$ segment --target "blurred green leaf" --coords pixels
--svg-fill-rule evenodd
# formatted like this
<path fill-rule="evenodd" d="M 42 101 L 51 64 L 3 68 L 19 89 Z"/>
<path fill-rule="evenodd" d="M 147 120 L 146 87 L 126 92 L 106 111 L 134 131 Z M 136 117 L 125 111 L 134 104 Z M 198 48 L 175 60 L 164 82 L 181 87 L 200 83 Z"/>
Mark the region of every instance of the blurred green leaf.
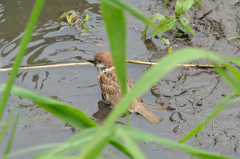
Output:
<path fill-rule="evenodd" d="M 168 39 L 164 38 L 158 38 L 166 45 L 170 45 L 170 43 Z"/>
<path fill-rule="evenodd" d="M 232 57 L 223 56 L 224 58 L 234 63 L 235 63 L 235 64 L 240 66 L 240 58 L 236 58 Z"/>
<path fill-rule="evenodd" d="M 14 123 L 10 137 L 10 140 L 9 138 L 8 144 L 4 153 L 4 156 L 9 154 L 13 140 L 15 133 L 15 129 L 16 131 L 17 124 L 19 120 L 19 113 L 18 113 L 16 118 L 14 122 Z M 4 159 L 7 159 L 7 157 L 4 157 Z"/>
<path fill-rule="evenodd" d="M 240 37 L 237 33 L 237 36 L 229 38 L 228 40 L 231 40 L 240 38 Z"/>
<path fill-rule="evenodd" d="M 108 0 L 100 0 L 100 5 L 102 9 L 102 13 L 106 27 L 112 55 L 117 75 L 121 88 L 123 94 L 127 93 L 126 92 L 126 61 L 126 23 L 124 14 L 123 10 L 120 9 L 108 4 Z"/>
<path fill-rule="evenodd" d="M 92 29 L 85 25 L 84 24 L 82 21 L 81 26 L 82 24 L 82 28 L 88 29 L 90 31 L 94 31 Z M 82 34 L 81 33 L 81 35 L 82 35 Z"/>
<path fill-rule="evenodd" d="M 18 53 L 14 61 L 13 68 L 11 71 L 7 81 L 7 85 L 6 85 L 5 89 L 1 98 L 0 105 L 0 120 L 1 120 L 3 112 L 9 96 L 12 86 L 13 85 L 18 71 L 18 67 L 19 67 L 26 50 L 27 46 L 30 41 L 31 38 L 34 31 L 34 28 L 38 20 L 39 16 L 41 12 L 42 7 L 44 3 L 44 0 L 36 0 L 34 5 L 33 10 L 29 19 L 26 30 L 20 42 L 19 49 Z"/>
<path fill-rule="evenodd" d="M 140 142 L 148 142 L 146 141 L 153 142 L 157 142 L 162 144 L 166 146 L 173 147 L 181 150 L 197 157 L 207 159 L 230 159 L 230 157 L 220 156 L 222 155 L 214 154 L 214 153 L 199 149 L 189 146 L 181 144 L 178 143 L 164 138 L 159 137 L 149 133 L 135 128 L 129 127 L 122 127 L 122 128 L 124 131 L 132 140 Z"/>
<path fill-rule="evenodd" d="M 172 53 L 172 46 L 171 44 L 168 48 L 168 52 L 171 53 Z"/>
<path fill-rule="evenodd" d="M 239 81 L 238 81 L 228 74 L 224 69 L 224 68 L 219 67 L 218 65 L 212 62 L 214 64 L 215 68 L 217 71 L 221 76 L 228 84 L 230 86 L 234 89 L 232 90 L 235 90 L 238 95 L 240 95 L 240 88 L 239 90 L 240 86 Z M 225 61 L 223 63 L 224 67 L 225 66 L 229 68 L 229 67 Z"/>
<path fill-rule="evenodd" d="M 178 19 L 180 20 L 177 22 L 177 26 L 183 31 L 186 32 L 187 31 L 193 35 L 193 37 L 195 33 L 191 28 L 191 27 L 190 23 L 188 19 L 184 17 L 179 17 Z"/>
<path fill-rule="evenodd" d="M 80 129 L 97 126 L 97 124 L 80 110 L 76 108 L 70 106 L 53 99 L 45 97 L 36 93 L 17 87 L 13 87 L 11 92 L 17 95 L 31 100 L 35 103 L 55 116 L 67 123 L 71 125 Z M 0 87 L 0 91 L 3 91 L 5 87 L 1 86 Z"/>
<path fill-rule="evenodd" d="M 168 0 L 164 0 L 164 8 L 166 8 Z"/>
<path fill-rule="evenodd" d="M 160 13 L 156 13 L 152 15 L 150 19 L 153 21 L 158 20 L 162 21 L 163 20 L 166 18 L 161 14 Z M 142 35 L 141 40 L 144 41 L 146 37 L 148 29 L 149 29 L 149 24 L 146 24 L 145 27 L 145 29 L 142 33 Z"/>
<path fill-rule="evenodd" d="M 85 32 L 81 32 L 80 35 L 92 35 L 90 34 Z"/>
<path fill-rule="evenodd" d="M 90 17 L 91 19 L 92 15 L 88 14 L 87 15 L 86 13 L 85 18 L 82 22 L 81 24 L 83 29 L 84 28 L 85 28 L 91 31 L 93 31 L 93 30 L 84 24 L 84 23 L 88 21 Z M 81 32 L 81 35 L 88 35 L 86 34 L 90 35 L 91 34 L 85 33 L 82 34 Z"/>
<path fill-rule="evenodd" d="M 26 148 L 12 152 L 9 154 L 5 156 L 2 157 L 5 158 L 10 158 L 16 156 L 18 156 L 22 154 L 34 151 L 38 151 L 40 150 L 47 149 L 55 147 L 56 147 L 60 144 L 56 143 L 58 144 L 51 144 L 39 145 Z"/>
<path fill-rule="evenodd" d="M 179 36 L 183 36 L 183 34 L 182 33 L 178 33 L 173 36 L 175 38 Z"/>
<path fill-rule="evenodd" d="M 4 124 L 2 129 L 0 133 L 0 145 L 1 143 L 1 142 L 6 132 L 9 125 L 11 124 L 12 120 L 13 117 L 16 111 L 17 110 L 13 109 L 10 115 L 9 115 L 7 120 Z"/>
<path fill-rule="evenodd" d="M 98 157 L 101 152 L 109 142 L 113 135 L 114 135 L 115 131 L 115 129 L 110 129 L 109 131 L 105 131 L 105 134 L 107 134 L 107 136 L 100 136 L 100 138 L 98 144 L 91 148 L 91 152 L 86 154 L 86 155 L 83 153 L 80 154 L 79 159 L 92 159 Z"/>
<path fill-rule="evenodd" d="M 194 6 L 200 9 L 201 7 L 201 0 L 197 0 L 199 1 L 194 1 L 193 4 Z"/>
<path fill-rule="evenodd" d="M 168 16 L 170 17 L 168 17 L 162 21 L 150 35 L 150 36 L 153 35 L 160 33 L 163 33 L 172 29 L 176 26 L 176 21 L 177 21 L 176 17 Z M 155 30 L 157 29 L 160 31 Z"/>
<path fill-rule="evenodd" d="M 134 7 L 125 2 L 126 1 L 120 0 L 102 0 L 99 2 L 103 2 L 113 7 L 115 7 L 122 10 L 127 11 L 140 20 L 146 24 L 147 24 L 153 27 L 154 29 L 155 27 L 155 26 L 153 22 L 143 13 Z"/>
<path fill-rule="evenodd" d="M 86 14 L 85 16 L 85 20 L 84 18 L 83 22 L 87 22 L 89 19 L 90 18 L 93 16 L 89 14 Z"/>
<path fill-rule="evenodd" d="M 194 0 L 177 0 L 177 2 L 175 8 L 175 15 L 178 16 L 187 12 L 193 4 Z"/>
<path fill-rule="evenodd" d="M 126 147 L 129 151 L 133 157 L 133 158 L 138 159 L 146 159 L 145 155 L 143 154 L 141 150 L 131 138 L 127 135 L 123 129 L 119 128 L 118 130 L 117 128 L 115 135 L 119 136 L 117 137 L 120 138 L 120 141 L 123 141 Z"/>

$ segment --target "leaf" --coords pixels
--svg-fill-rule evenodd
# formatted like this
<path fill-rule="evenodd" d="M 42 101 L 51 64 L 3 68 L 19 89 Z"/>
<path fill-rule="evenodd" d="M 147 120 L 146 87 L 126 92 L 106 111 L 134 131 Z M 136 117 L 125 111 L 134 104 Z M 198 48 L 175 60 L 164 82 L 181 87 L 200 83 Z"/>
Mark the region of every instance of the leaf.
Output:
<path fill-rule="evenodd" d="M 120 128 L 115 131 L 118 131 L 114 134 L 118 136 L 119 139 L 120 137 L 120 141 L 123 141 L 126 147 L 129 151 L 133 157 L 133 158 L 138 159 L 146 159 L 145 155 L 143 154 L 141 150 L 131 138 L 127 135 L 123 129 Z"/>
<path fill-rule="evenodd" d="M 168 39 L 164 38 L 158 38 L 166 45 L 170 45 L 170 43 Z"/>
<path fill-rule="evenodd" d="M 182 36 L 184 35 L 182 33 L 178 33 L 173 36 L 175 39 L 178 35 L 179 37 Z"/>
<path fill-rule="evenodd" d="M 146 24 L 147 24 L 153 27 L 154 29 L 155 27 L 155 26 L 153 22 L 143 13 L 134 7 L 133 7 L 124 1 L 122 0 L 102 0 L 99 2 L 103 2 L 113 7 L 115 7 L 119 9 L 122 9 L 123 11 L 127 11 L 140 20 Z"/>
<path fill-rule="evenodd" d="M 176 17 L 168 16 L 170 17 L 168 17 L 162 21 L 150 35 L 150 36 L 153 35 L 160 33 L 163 33 L 172 29 L 176 26 L 176 21 L 177 21 Z M 157 29 L 160 31 L 155 30 Z"/>
<path fill-rule="evenodd" d="M 176 16 L 180 16 L 180 15 L 185 13 L 189 10 L 192 5 L 194 1 L 195 0 L 177 0 L 177 2 L 175 8 L 175 14 Z"/>
<path fill-rule="evenodd" d="M 180 17 L 178 18 L 180 22 L 177 22 L 177 26 L 183 31 L 186 32 L 187 31 L 193 35 L 193 37 L 195 33 L 191 28 L 191 26 L 188 19 L 184 17 Z"/>
<path fill-rule="evenodd" d="M 240 38 L 240 36 L 237 35 L 237 36 L 229 38 L 228 40 L 231 40 Z"/>
<path fill-rule="evenodd" d="M 240 66 L 240 59 L 238 58 L 231 57 L 223 56 L 224 58 L 234 63 L 235 63 L 235 64 Z"/>
<path fill-rule="evenodd" d="M 121 89 L 123 94 L 125 94 L 127 89 L 126 82 L 126 31 L 126 22 L 123 10 L 117 8 L 112 6 L 105 2 L 109 1 L 107 0 L 100 0 L 100 5 L 102 9 L 102 13 L 106 27 L 112 55 L 119 83 L 120 83 Z"/>
<path fill-rule="evenodd" d="M 66 104 L 60 102 L 54 99 L 49 98 L 27 90 L 17 87 L 14 86 L 12 89 L 12 93 L 16 94 L 17 95 L 33 101 L 33 102 L 37 104 L 44 109 L 51 113 L 55 116 L 67 123 L 71 125 L 80 129 L 88 128 L 89 127 L 94 127 L 98 125 L 80 110 L 76 108 L 70 106 Z M 3 91 L 5 87 L 1 86 L 0 85 L 0 89 L 1 93 Z"/>
<path fill-rule="evenodd" d="M 85 25 L 84 25 L 83 21 L 81 24 L 83 29 L 84 28 L 85 28 L 89 30 L 89 31 L 93 31 L 93 30 Z"/>
<path fill-rule="evenodd" d="M 156 13 L 152 15 L 150 19 L 153 21 L 158 20 L 162 21 L 162 20 L 166 19 L 163 15 L 159 13 Z M 142 40 L 143 42 L 146 38 L 147 32 L 149 28 L 149 26 L 147 23 L 145 26 L 145 29 L 142 33 L 141 41 Z"/>
<path fill-rule="evenodd" d="M 8 144 L 4 153 L 4 156 L 9 154 L 13 140 L 15 133 L 15 129 L 16 131 L 17 124 L 19 120 L 19 113 L 18 113 L 16 118 L 14 122 L 14 123 L 10 137 Z M 7 159 L 7 157 L 4 157 L 4 159 Z"/>
<path fill-rule="evenodd" d="M 166 8 L 168 0 L 164 0 L 164 8 Z"/>
<path fill-rule="evenodd" d="M 201 7 L 201 0 L 197 0 L 199 1 L 194 1 L 193 4 L 194 6 L 200 9 Z"/>
<path fill-rule="evenodd" d="M 91 152 L 86 154 L 86 155 L 83 153 L 80 154 L 79 159 L 93 159 L 99 156 L 99 155 L 106 145 L 108 144 L 115 132 L 115 128 L 114 130 L 105 131 L 105 135 L 106 134 L 108 135 L 104 137 L 102 136 L 100 136 L 100 140 L 99 140 L 98 144 L 93 147 L 92 146 Z"/>
<path fill-rule="evenodd" d="M 23 36 L 20 42 L 19 49 L 18 53 L 14 61 L 13 68 L 11 71 L 7 81 L 7 84 L 4 91 L 3 95 L 1 96 L 0 107 L 0 120 L 1 120 L 3 112 L 5 108 L 6 102 L 7 104 L 8 99 L 12 86 L 13 85 L 18 72 L 18 67 L 19 67 L 26 50 L 27 46 L 30 41 L 36 24 L 38 19 L 41 12 L 42 7 L 44 3 L 44 0 L 36 0 L 34 5 L 33 10 L 29 19 L 27 26 L 26 31 Z"/>
<path fill-rule="evenodd" d="M 172 46 L 171 44 L 168 48 L 168 52 L 171 53 L 172 53 Z"/>
<path fill-rule="evenodd" d="M 81 32 L 80 35 L 92 35 L 90 34 L 85 32 Z"/>
<path fill-rule="evenodd" d="M 16 110 L 14 109 L 13 109 L 10 115 L 9 115 L 7 120 L 4 124 L 2 129 L 0 133 L 0 144 L 2 140 L 7 130 L 7 129 L 11 122 Z"/>
<path fill-rule="evenodd" d="M 123 129 L 127 136 L 129 136 L 132 140 L 140 142 L 148 142 L 146 141 L 153 142 L 157 142 L 162 144 L 166 146 L 173 147 L 181 150 L 197 157 L 207 159 L 213 159 L 211 158 L 218 159 L 230 159 L 230 157 L 222 156 L 214 153 L 199 149 L 189 146 L 177 143 L 173 141 L 163 138 L 159 137 L 144 131 L 131 127 L 125 127 L 121 126 L 122 130 Z"/>
<path fill-rule="evenodd" d="M 85 17 L 86 18 L 82 21 L 87 22 L 89 19 L 90 18 L 93 16 L 89 14 L 86 14 Z"/>

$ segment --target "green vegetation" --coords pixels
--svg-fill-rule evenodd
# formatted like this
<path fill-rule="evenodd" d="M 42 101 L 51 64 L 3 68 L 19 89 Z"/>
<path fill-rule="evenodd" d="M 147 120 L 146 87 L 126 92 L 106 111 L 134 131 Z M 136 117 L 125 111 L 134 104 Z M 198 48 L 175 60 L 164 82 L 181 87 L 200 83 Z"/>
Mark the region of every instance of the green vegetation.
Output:
<path fill-rule="evenodd" d="M 231 98 L 240 94 L 240 71 L 226 61 L 229 61 L 240 66 L 240 60 L 236 58 L 225 57 L 221 57 L 209 51 L 196 48 L 191 48 L 179 50 L 166 56 L 159 60 L 157 65 L 153 66 L 149 71 L 142 76 L 130 92 L 126 92 L 126 33 L 126 22 L 124 12 L 127 11 L 146 24 L 145 30 L 148 30 L 149 26 L 153 27 L 154 31 L 150 35 L 162 33 L 171 29 L 177 25 L 180 28 L 189 32 L 194 35 L 188 19 L 179 16 L 185 13 L 193 4 L 193 0 L 178 0 L 176 4 L 175 16 L 166 18 L 158 13 L 149 18 L 145 15 L 122 0 L 100 0 L 100 3 L 104 20 L 117 73 L 124 96 L 122 100 L 114 110 L 110 114 L 103 125 L 99 126 L 80 110 L 60 102 L 12 85 L 14 82 L 18 68 L 26 50 L 26 47 L 30 40 L 35 25 L 39 16 L 44 0 L 36 0 L 36 2 L 25 33 L 21 41 L 19 52 L 14 64 L 6 86 L 1 86 L 0 89 L 3 93 L 0 104 L 0 116 L 1 118 L 10 92 L 27 99 L 31 100 L 38 105 L 61 120 L 81 130 L 80 133 L 72 137 L 66 142 L 59 144 L 40 145 L 15 152 L 9 154 L 12 141 L 19 116 L 13 121 L 14 125 L 10 139 L 6 149 L 4 158 L 7 158 L 31 151 L 47 149 L 35 155 L 34 158 L 66 158 L 67 153 L 69 158 L 77 158 L 86 159 L 101 158 L 101 153 L 104 149 L 106 145 L 110 144 L 130 158 L 142 159 L 146 158 L 137 144 L 139 142 L 147 142 L 152 141 L 160 143 L 169 148 L 175 148 L 200 158 L 219 158 L 223 159 L 228 157 L 223 156 L 182 144 L 197 133 L 215 116 L 220 112 L 233 103 L 239 100 L 240 98 Z M 209 59 L 215 66 L 216 70 L 229 85 L 233 88 L 233 92 L 222 99 L 215 107 L 209 115 L 207 119 L 197 126 L 178 142 L 156 136 L 138 129 L 127 126 L 114 125 L 114 122 L 119 118 L 121 114 L 127 111 L 132 101 L 141 95 L 154 84 L 165 76 L 169 72 L 175 68 L 177 64 L 204 58 Z M 13 111 L 2 128 L 0 138 L 1 143 L 5 132 L 13 118 L 15 112 Z M 156 27 L 152 21 L 156 19 L 163 21 Z M 224 65 L 229 71 L 227 72 L 222 68 L 217 66 L 220 64 Z M 78 155 L 68 155 L 73 152 Z"/>
<path fill-rule="evenodd" d="M 189 18 L 181 17 L 181 15 L 186 13 L 195 2 L 193 1 L 195 0 L 178 0 L 175 6 L 175 16 L 164 17 L 162 14 L 158 13 L 153 14 L 150 19 L 153 21 L 157 20 L 162 22 L 155 28 L 155 30 L 150 33 L 150 36 L 166 32 L 173 29 L 176 26 L 184 32 L 188 32 L 192 35 L 194 36 L 195 33 L 191 28 L 189 20 L 190 16 Z M 149 26 L 150 25 L 146 24 L 145 29 L 142 33 L 142 35 L 141 39 L 144 40 L 145 40 Z M 165 0 L 165 4 L 168 2 Z"/>

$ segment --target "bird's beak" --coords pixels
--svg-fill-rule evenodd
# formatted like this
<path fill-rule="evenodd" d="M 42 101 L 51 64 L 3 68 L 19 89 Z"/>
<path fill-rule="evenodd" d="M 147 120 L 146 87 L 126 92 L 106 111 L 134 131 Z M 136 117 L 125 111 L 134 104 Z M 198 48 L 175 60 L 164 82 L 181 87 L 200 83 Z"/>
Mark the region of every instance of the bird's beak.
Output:
<path fill-rule="evenodd" d="M 97 62 L 94 60 L 88 60 L 86 61 L 91 63 L 94 64 Z"/>

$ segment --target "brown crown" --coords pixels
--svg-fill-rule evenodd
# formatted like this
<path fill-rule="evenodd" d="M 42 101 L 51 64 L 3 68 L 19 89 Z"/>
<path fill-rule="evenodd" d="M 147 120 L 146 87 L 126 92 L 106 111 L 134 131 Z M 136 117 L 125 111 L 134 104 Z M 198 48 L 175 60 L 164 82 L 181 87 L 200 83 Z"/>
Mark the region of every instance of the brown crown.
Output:
<path fill-rule="evenodd" d="M 94 59 L 92 60 L 98 61 L 96 60 L 100 60 L 109 68 L 110 68 L 114 66 L 112 58 L 111 53 L 106 51 L 102 51 L 98 52 L 98 53 L 94 55 Z"/>

